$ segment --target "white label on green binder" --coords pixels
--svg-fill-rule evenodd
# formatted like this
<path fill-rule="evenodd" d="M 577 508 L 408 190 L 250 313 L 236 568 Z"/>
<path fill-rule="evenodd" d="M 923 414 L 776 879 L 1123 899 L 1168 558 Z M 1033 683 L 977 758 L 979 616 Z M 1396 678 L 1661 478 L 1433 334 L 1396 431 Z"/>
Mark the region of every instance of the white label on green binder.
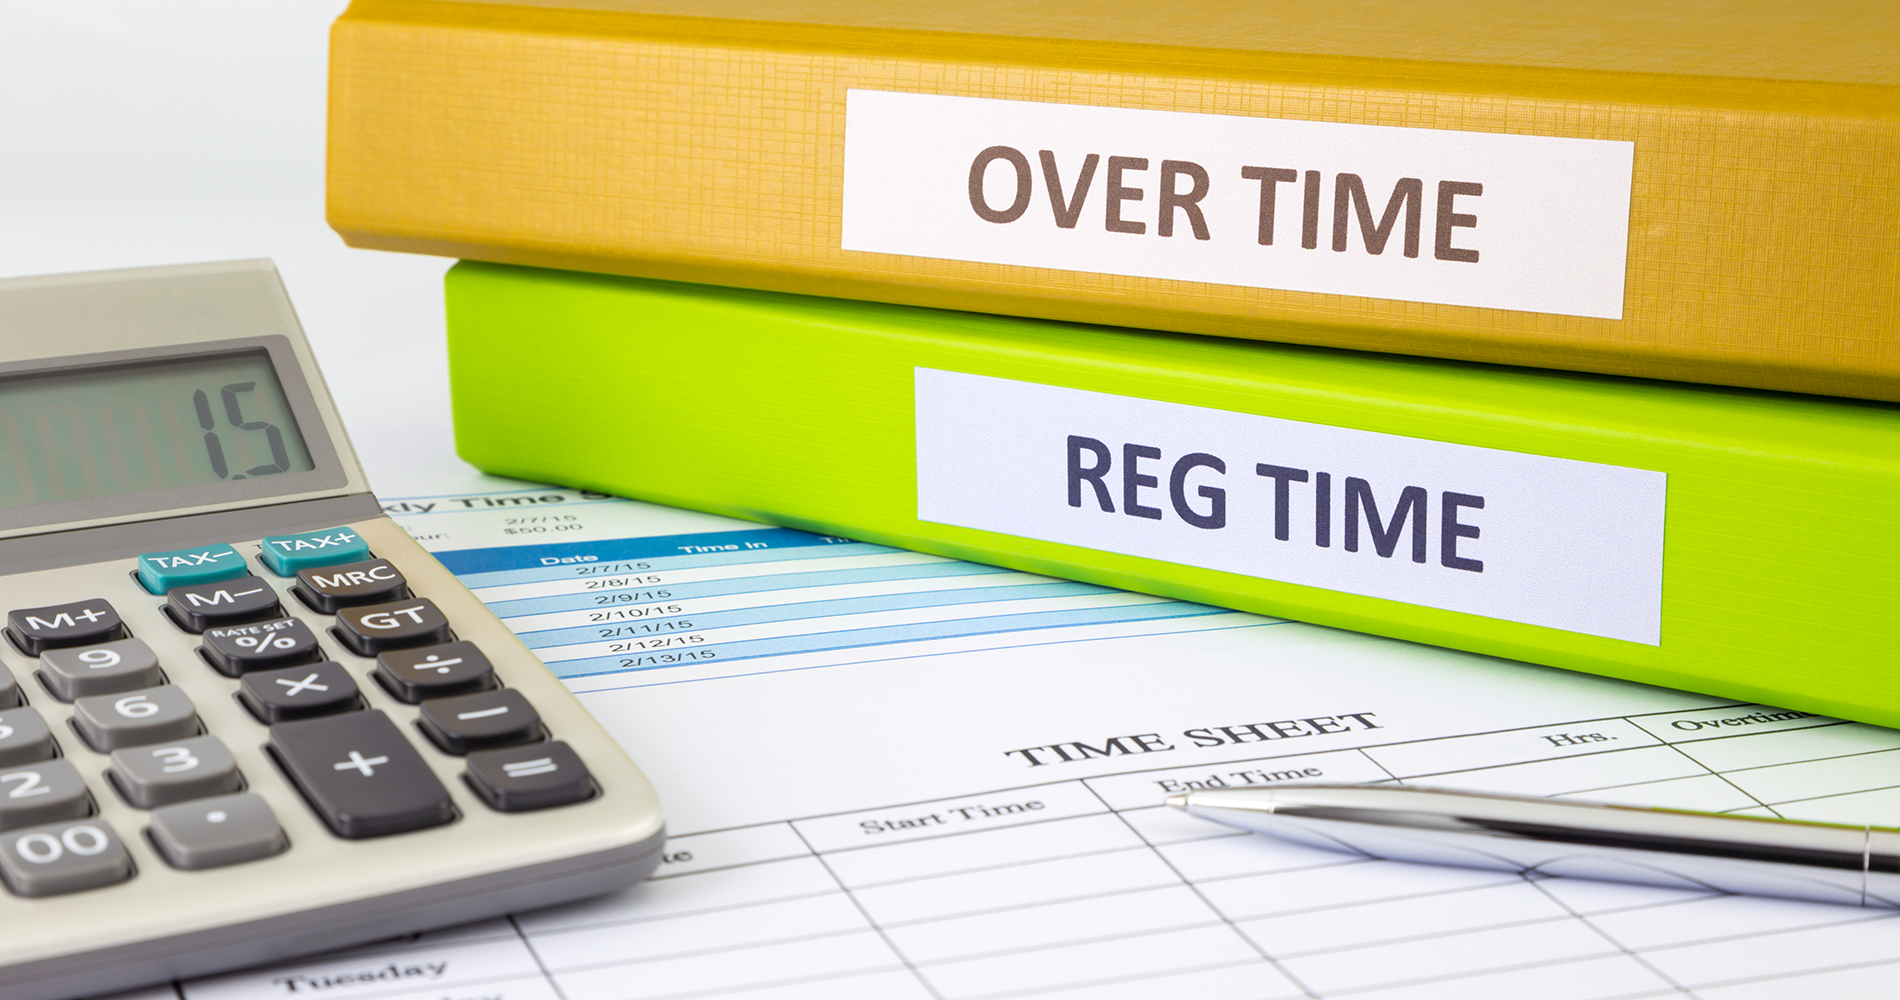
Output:
<path fill-rule="evenodd" d="M 1400 127 L 858 90 L 847 94 L 841 246 L 844 250 L 1611 319 L 1623 316 L 1634 143 L 1622 141 Z"/>
<path fill-rule="evenodd" d="M 918 367 L 915 372 L 918 519 L 1644 644 L 1660 645 L 1666 477 L 1664 473 Z"/>

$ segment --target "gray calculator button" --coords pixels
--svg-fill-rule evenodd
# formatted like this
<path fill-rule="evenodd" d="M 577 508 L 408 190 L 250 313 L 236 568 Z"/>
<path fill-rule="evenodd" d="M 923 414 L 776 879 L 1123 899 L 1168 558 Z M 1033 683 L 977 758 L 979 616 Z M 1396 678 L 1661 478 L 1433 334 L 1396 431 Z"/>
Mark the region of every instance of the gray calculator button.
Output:
<path fill-rule="evenodd" d="M 15 707 L 23 703 L 23 697 L 19 689 L 18 684 L 12 674 L 4 665 L 0 665 L 0 709 Z"/>
<path fill-rule="evenodd" d="M 461 755 L 476 750 L 536 742 L 546 739 L 547 734 L 536 711 L 518 690 L 504 688 L 474 694 L 424 701 L 418 717 L 418 726 L 444 752 Z"/>
<path fill-rule="evenodd" d="M 0 770 L 0 830 L 15 829 L 89 816 L 93 811 L 93 801 L 76 767 L 68 760 L 51 760 L 31 765 Z"/>
<path fill-rule="evenodd" d="M 0 834 L 0 878 L 14 894 L 31 897 L 48 896 L 79 891 L 119 882 L 133 876 L 132 863 L 123 844 L 104 820 L 95 818 L 42 826 Z"/>
<path fill-rule="evenodd" d="M 247 576 L 232 580 L 171 588 L 167 593 L 167 603 L 162 607 L 174 623 L 189 632 L 201 633 L 210 628 L 284 617 L 277 594 L 258 576 Z"/>
<path fill-rule="evenodd" d="M 300 570 L 291 591 L 318 613 L 333 614 L 341 607 L 395 601 L 411 596 L 401 573 L 385 558 Z"/>
<path fill-rule="evenodd" d="M 353 839 L 391 834 L 448 823 L 457 816 L 448 793 L 426 762 L 383 711 L 372 710 L 276 724 L 270 728 L 270 750 L 301 793 L 330 829 L 340 836 Z"/>
<path fill-rule="evenodd" d="M 332 633 L 358 656 L 372 657 L 391 649 L 445 643 L 454 639 L 447 620 L 431 601 L 425 598 L 413 598 L 408 600 L 339 609 Z"/>
<path fill-rule="evenodd" d="M 428 699 L 476 692 L 495 688 L 497 683 L 491 663 L 473 642 L 459 641 L 444 645 L 386 652 L 380 655 L 372 675 L 383 688 L 403 702 L 414 704 Z"/>
<path fill-rule="evenodd" d="M 67 604 L 9 611 L 6 633 L 20 650 L 32 656 L 37 656 L 47 649 L 99 643 L 124 638 L 129 634 L 115 609 L 104 599 L 97 598 Z"/>
<path fill-rule="evenodd" d="M 322 660 L 315 635 L 305 623 L 295 618 L 280 618 L 273 620 L 242 625 L 209 628 L 204 631 L 201 653 L 216 669 L 227 676 L 240 676 L 247 672 Z"/>
<path fill-rule="evenodd" d="M 363 706 L 358 689 L 350 674 L 337 663 L 325 662 L 246 674 L 240 683 L 239 700 L 261 721 L 272 723 L 354 710 Z"/>
<path fill-rule="evenodd" d="M 585 766 L 566 743 L 552 742 L 496 750 L 481 751 L 468 755 L 465 780 L 489 807 L 505 812 L 525 811 L 567 804 L 592 798 L 596 789 Z"/>
<path fill-rule="evenodd" d="M 78 698 L 154 686 L 162 683 L 156 653 L 145 643 L 135 637 L 94 646 L 46 650 L 42 655 L 39 676 L 48 689 L 63 702 Z"/>
<path fill-rule="evenodd" d="M 251 861 L 277 854 L 287 847 L 286 838 L 267 803 L 257 795 L 248 793 L 223 796 L 163 807 L 152 812 L 150 827 L 151 839 L 166 862 L 180 869 L 205 869 Z"/>
<path fill-rule="evenodd" d="M 200 728 L 195 709 L 187 695 L 176 686 L 164 685 L 126 693 L 80 698 L 74 702 L 73 725 L 93 749 L 105 752 L 125 747 L 180 740 L 198 735 Z"/>
<path fill-rule="evenodd" d="M 230 752 L 216 736 L 207 735 L 179 741 L 113 750 L 107 773 L 111 782 L 128 802 L 140 808 L 152 808 L 215 795 L 223 795 L 243 790 L 243 780 Z"/>
<path fill-rule="evenodd" d="M 34 708 L 20 707 L 0 713 L 0 767 L 50 759 L 56 756 L 56 744 L 44 720 Z"/>

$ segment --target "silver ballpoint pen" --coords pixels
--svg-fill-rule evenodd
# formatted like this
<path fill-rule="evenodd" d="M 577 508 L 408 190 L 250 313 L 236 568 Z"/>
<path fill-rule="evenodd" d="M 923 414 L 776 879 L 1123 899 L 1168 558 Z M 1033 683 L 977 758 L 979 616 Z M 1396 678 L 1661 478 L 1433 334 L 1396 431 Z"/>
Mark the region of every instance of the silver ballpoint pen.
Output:
<path fill-rule="evenodd" d="M 1167 804 L 1197 817 L 1300 844 L 1383 859 L 1584 878 L 1875 907 L 1900 907 L 1900 830 L 1399 786 L 1300 784 L 1274 787 L 1196 790 L 1167 797 Z"/>

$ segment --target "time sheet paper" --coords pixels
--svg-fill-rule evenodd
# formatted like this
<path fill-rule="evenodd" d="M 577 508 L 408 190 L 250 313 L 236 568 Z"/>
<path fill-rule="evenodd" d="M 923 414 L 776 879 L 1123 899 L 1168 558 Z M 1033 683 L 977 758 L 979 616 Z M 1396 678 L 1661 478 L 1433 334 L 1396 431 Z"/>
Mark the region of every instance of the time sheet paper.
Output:
<path fill-rule="evenodd" d="M 1282 844 L 1189 819 L 1160 805 L 1170 791 L 1308 781 L 1387 781 L 1854 822 L 1900 817 L 1900 738 L 1888 730 L 1114 591 L 876 546 L 564 491 L 491 481 L 467 493 L 389 501 L 390 511 L 505 618 L 621 740 L 658 786 L 674 834 L 656 879 L 618 896 L 178 986 L 183 1000 L 803 998 L 1158 997 L 1551 997 L 1887 995 L 1900 964 L 1900 919 L 1891 912 L 1368 860 Z"/>

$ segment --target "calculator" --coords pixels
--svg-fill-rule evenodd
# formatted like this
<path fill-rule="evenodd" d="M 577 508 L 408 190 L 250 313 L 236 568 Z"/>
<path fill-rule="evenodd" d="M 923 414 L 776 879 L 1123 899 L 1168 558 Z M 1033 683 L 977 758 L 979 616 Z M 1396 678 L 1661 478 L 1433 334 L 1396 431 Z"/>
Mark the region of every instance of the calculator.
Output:
<path fill-rule="evenodd" d="M 638 769 L 562 685 L 496 617 L 385 515 L 369 489 L 273 265 L 251 261 L 0 280 L 0 856 L 0 995 L 12 1000 L 63 1000 L 331 949 L 613 891 L 638 882 L 659 863 L 664 823 L 654 791 Z"/>

